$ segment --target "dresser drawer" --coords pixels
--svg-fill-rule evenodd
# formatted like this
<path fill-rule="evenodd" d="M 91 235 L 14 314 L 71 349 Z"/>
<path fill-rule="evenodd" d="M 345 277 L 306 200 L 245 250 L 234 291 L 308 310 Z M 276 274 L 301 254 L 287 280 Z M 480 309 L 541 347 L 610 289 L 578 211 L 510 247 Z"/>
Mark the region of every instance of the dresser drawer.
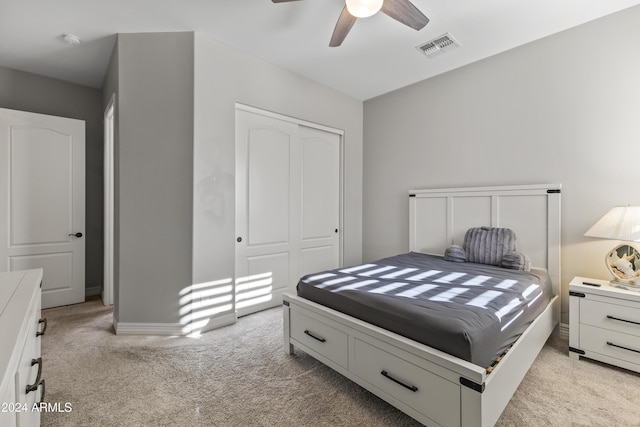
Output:
<path fill-rule="evenodd" d="M 345 368 L 348 368 L 348 335 L 345 333 L 325 323 L 302 314 L 295 310 L 291 310 L 290 316 L 291 336 L 301 344 L 317 352 L 321 355 Z"/>
<path fill-rule="evenodd" d="M 600 328 L 604 328 L 609 330 L 637 336 L 640 337 L 640 304 L 632 304 L 628 301 L 624 301 L 625 305 L 617 304 L 615 299 L 608 299 L 599 301 L 588 299 L 583 299 L 580 305 L 580 323 Z"/>
<path fill-rule="evenodd" d="M 580 345 L 582 350 L 589 351 L 633 363 L 640 365 L 640 339 L 636 336 L 586 325 L 580 325 Z"/>
<path fill-rule="evenodd" d="M 0 310 L 0 403 L 18 405 L 13 407 L 2 408 L 6 412 L 0 412 L 0 426 L 36 427 L 40 426 L 40 413 L 32 410 L 33 404 L 41 399 L 44 385 L 27 394 L 27 386 L 42 383 L 42 364 L 40 356 L 40 338 L 35 335 L 39 330 L 41 299 L 40 285 L 42 277 L 42 268 L 20 272 L 0 273 L 0 303 L 7 302 Z M 14 410 L 19 407 L 28 411 Z M 5 293 L 10 292 L 9 298 Z"/>
<path fill-rule="evenodd" d="M 425 370 L 403 359 L 397 355 L 389 353 L 356 338 L 354 345 L 354 362 L 350 370 L 362 379 L 399 401 L 428 417 L 438 424 L 443 426 L 460 425 L 460 385 Z M 401 349 L 398 354 L 402 354 Z"/>

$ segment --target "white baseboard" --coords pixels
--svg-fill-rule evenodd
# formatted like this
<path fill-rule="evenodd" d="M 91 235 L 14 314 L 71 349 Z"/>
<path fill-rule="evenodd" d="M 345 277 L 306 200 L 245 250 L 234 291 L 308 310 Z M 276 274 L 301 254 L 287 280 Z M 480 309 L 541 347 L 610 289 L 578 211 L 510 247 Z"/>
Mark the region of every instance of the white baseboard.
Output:
<path fill-rule="evenodd" d="M 185 335 L 185 325 L 174 323 L 132 323 L 118 322 L 114 317 L 114 328 L 117 335 L 163 335 L 180 336 Z"/>
<path fill-rule="evenodd" d="M 132 323 L 120 322 L 114 317 L 114 329 L 117 335 L 159 335 L 182 336 L 188 335 L 192 332 L 187 325 L 175 323 Z M 196 332 L 200 333 L 204 332 L 232 324 L 236 322 L 236 316 L 234 312 L 230 314 L 210 319 L 208 323 L 201 329 Z"/>
<path fill-rule="evenodd" d="M 233 324 L 237 321 L 237 317 L 235 313 L 231 313 L 224 316 L 217 317 L 209 320 L 206 326 L 201 329 L 200 332 L 204 332 L 208 331 Z"/>

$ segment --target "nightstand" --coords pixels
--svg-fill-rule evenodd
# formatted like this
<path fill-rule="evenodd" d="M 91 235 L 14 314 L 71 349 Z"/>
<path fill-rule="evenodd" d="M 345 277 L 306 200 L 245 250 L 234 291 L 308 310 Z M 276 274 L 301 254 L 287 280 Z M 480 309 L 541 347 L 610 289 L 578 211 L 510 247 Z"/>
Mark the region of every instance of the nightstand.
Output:
<path fill-rule="evenodd" d="M 580 277 L 576 277 L 569 283 L 570 309 L 569 317 L 570 335 L 569 343 L 570 349 L 570 356 L 577 359 L 581 356 L 600 361 L 634 371 L 640 372 L 640 291 L 626 290 L 609 285 L 609 281 Z"/>

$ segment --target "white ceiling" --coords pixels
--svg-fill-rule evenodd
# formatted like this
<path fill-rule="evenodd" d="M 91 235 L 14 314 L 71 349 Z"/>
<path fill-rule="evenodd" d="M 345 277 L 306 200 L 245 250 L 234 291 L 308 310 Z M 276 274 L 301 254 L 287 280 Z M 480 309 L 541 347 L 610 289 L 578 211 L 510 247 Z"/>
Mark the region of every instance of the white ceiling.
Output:
<path fill-rule="evenodd" d="M 265 0 L 0 0 L 0 65 L 90 86 L 100 88 L 117 33 L 196 31 L 357 98 L 365 100 L 617 11 L 640 4 L 637 0 L 411 0 L 432 21 L 419 33 L 380 13 L 370 18 L 358 20 L 341 47 L 328 48 L 330 37 L 345 0 L 306 0 L 276 4 Z M 414 48 L 419 45 L 448 32 L 463 45 L 430 60 Z M 62 33 L 74 33 L 84 41 L 81 45 L 71 46 L 62 42 Z"/>

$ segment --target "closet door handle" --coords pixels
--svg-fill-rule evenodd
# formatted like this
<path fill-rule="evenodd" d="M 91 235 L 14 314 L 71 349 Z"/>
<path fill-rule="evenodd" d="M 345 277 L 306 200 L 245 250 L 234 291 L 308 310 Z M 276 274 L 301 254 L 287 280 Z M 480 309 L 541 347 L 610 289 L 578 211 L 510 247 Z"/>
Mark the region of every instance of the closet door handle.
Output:
<path fill-rule="evenodd" d="M 70 236 L 74 236 L 78 238 L 82 237 L 84 235 L 80 232 L 76 232 L 78 233 L 72 233 L 68 235 Z"/>
<path fill-rule="evenodd" d="M 39 385 L 41 381 L 42 370 L 43 360 L 42 362 L 42 357 L 40 357 L 36 359 L 32 359 L 31 364 L 31 366 L 38 364 L 38 369 L 36 378 L 33 384 L 32 385 L 28 385 L 27 384 L 25 393 L 27 394 L 38 389 Z"/>

